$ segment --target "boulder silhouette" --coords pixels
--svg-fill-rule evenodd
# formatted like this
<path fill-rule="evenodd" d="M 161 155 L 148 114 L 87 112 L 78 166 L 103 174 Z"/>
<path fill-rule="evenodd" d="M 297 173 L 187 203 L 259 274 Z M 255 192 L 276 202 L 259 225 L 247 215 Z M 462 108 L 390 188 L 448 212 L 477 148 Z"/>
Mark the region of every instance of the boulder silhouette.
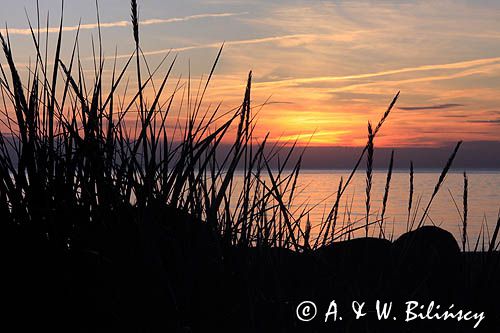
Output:
<path fill-rule="evenodd" d="M 402 235 L 393 243 L 393 250 L 395 269 L 395 281 L 400 280 L 401 290 L 402 293 L 410 293 L 426 297 L 441 297 L 448 298 L 458 277 L 459 267 L 460 249 L 453 235 L 447 231 L 434 226 L 424 226 L 420 228 Z"/>
<path fill-rule="evenodd" d="M 345 295 L 347 299 L 361 293 L 365 296 L 376 298 L 379 294 L 383 294 L 388 282 L 386 278 L 391 268 L 392 246 L 391 242 L 385 239 L 373 238 L 358 238 L 350 240 L 344 241 L 331 244 L 320 248 L 315 251 L 314 255 L 316 262 L 316 273 L 318 281 L 322 283 L 322 287 L 330 292 Z"/>

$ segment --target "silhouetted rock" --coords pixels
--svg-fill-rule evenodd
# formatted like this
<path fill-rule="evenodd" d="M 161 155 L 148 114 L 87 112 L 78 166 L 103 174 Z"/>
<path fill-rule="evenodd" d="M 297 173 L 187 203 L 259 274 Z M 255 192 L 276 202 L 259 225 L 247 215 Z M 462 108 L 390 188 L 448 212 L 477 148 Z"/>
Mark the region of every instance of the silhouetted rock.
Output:
<path fill-rule="evenodd" d="M 402 292 L 413 293 L 424 296 L 449 298 L 454 293 L 453 289 L 460 267 L 459 268 L 460 249 L 453 235 L 447 231 L 437 227 L 431 226 L 425 226 L 415 230 L 404 234 L 394 242 L 395 278 L 401 280 Z"/>
<path fill-rule="evenodd" d="M 367 265 L 371 265 L 378 261 L 386 261 L 390 256 L 392 247 L 391 242 L 385 239 L 375 238 L 358 238 L 334 243 L 325 247 L 321 247 L 315 251 L 315 254 L 320 260 L 329 265 L 339 265 L 353 267 L 359 267 Z"/>
<path fill-rule="evenodd" d="M 374 238 L 358 238 L 332 244 L 318 249 L 314 252 L 315 266 L 314 278 L 324 291 L 330 295 L 341 295 L 346 301 L 358 297 L 361 293 L 365 298 L 375 299 L 380 295 L 385 293 L 387 282 L 388 271 L 391 269 L 391 261 L 392 245 L 390 241 L 384 239 Z"/>

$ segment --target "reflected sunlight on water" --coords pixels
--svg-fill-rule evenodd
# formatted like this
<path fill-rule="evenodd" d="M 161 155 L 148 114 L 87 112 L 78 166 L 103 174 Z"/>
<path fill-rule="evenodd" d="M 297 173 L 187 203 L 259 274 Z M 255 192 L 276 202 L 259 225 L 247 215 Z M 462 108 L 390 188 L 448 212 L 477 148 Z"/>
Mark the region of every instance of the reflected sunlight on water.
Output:
<path fill-rule="evenodd" d="M 497 219 L 500 207 L 500 171 L 472 171 L 467 173 L 469 178 L 468 203 L 468 229 L 470 246 L 473 247 L 478 236 L 481 232 L 481 226 L 487 224 L 491 235 Z M 313 229 L 329 211 L 335 201 L 337 188 L 341 177 L 347 178 L 350 170 L 302 170 L 298 180 L 298 193 L 290 211 L 302 211 L 304 202 L 310 207 L 314 206 L 309 215 L 314 234 L 317 229 Z M 462 227 L 461 215 L 463 208 L 463 174 L 459 172 L 448 173 L 444 183 L 432 204 L 426 224 L 439 226 L 453 233 L 457 239 L 461 239 Z M 409 184 L 409 172 L 401 170 L 394 170 L 392 177 L 387 208 L 385 216 L 387 238 L 393 233 L 395 238 L 405 232 L 407 227 Z M 354 177 L 350 185 L 342 198 L 338 221 L 340 225 L 348 219 L 347 210 L 351 210 L 351 221 L 362 220 L 354 225 L 363 226 L 366 212 L 365 203 L 365 173 L 361 169 Z M 416 225 L 420 219 L 432 193 L 441 171 L 431 171 L 416 170 L 414 177 L 413 215 L 417 202 L 421 198 L 420 206 L 417 211 Z M 374 172 L 373 179 L 371 205 L 371 220 L 375 220 L 380 215 L 386 180 L 386 171 L 379 170 Z M 379 228 L 374 226 L 370 229 L 373 236 L 378 236 Z M 364 229 L 358 231 L 356 235 L 364 235 Z M 485 228 L 485 233 L 488 240 L 488 233 Z M 459 210 L 454 204 L 453 197 Z"/>

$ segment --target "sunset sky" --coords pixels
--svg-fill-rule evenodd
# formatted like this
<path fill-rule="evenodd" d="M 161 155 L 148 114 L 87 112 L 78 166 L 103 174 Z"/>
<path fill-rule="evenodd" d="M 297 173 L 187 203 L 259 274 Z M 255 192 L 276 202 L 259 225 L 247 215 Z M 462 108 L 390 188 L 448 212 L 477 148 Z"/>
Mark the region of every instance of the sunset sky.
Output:
<path fill-rule="evenodd" d="M 173 77 L 187 77 L 190 62 L 192 77 L 197 83 L 201 75 L 209 72 L 221 44 L 225 42 L 221 60 L 207 96 L 207 104 L 222 102 L 225 110 L 238 106 L 242 98 L 248 70 L 254 73 L 253 106 L 270 101 L 259 113 L 257 135 L 262 136 L 270 130 L 272 139 L 284 141 L 298 138 L 303 144 L 310 140 L 312 146 L 359 146 L 365 144 L 367 120 L 376 122 L 399 89 L 402 96 L 376 142 L 378 146 L 400 146 L 413 147 L 438 146 L 462 139 L 466 141 L 500 141 L 500 1 L 327 1 L 189 0 L 179 1 L 139 0 L 142 48 L 154 68 L 169 50 L 178 55 Z M 106 76 L 110 78 L 115 47 L 122 62 L 133 52 L 129 0 L 101 0 L 99 4 L 107 68 Z M 91 36 L 96 37 L 96 8 L 94 0 L 66 0 L 64 22 L 65 29 L 63 58 L 67 59 L 79 20 L 84 24 L 80 37 L 82 63 L 89 71 L 93 70 Z M 32 0 L 16 0 L 2 3 L 1 21 L 8 24 L 11 41 L 17 62 L 27 65 L 34 53 L 24 8 L 36 26 L 36 2 Z M 50 10 L 50 27 L 57 27 L 60 11 L 59 0 L 40 0 L 43 26 L 46 14 Z M 51 32 L 51 44 L 55 44 L 57 35 Z M 132 82 L 134 75 L 129 73 Z"/>

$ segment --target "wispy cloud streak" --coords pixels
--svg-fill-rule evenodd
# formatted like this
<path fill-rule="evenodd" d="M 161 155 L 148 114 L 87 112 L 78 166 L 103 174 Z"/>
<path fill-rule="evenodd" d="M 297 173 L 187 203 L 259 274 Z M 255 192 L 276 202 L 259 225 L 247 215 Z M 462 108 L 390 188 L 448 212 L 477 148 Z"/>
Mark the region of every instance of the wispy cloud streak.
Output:
<path fill-rule="evenodd" d="M 370 78 L 393 75 L 406 73 L 427 71 L 436 70 L 450 70 L 465 69 L 480 66 L 492 64 L 500 62 L 500 57 L 494 57 L 490 58 L 485 58 L 449 63 L 444 64 L 426 65 L 412 67 L 408 67 L 391 70 L 368 73 L 340 76 L 326 76 L 290 79 L 274 81 L 260 82 L 254 85 L 277 86 L 284 86 L 297 85 L 309 83 L 344 81 L 349 80 Z"/>
<path fill-rule="evenodd" d="M 453 108 L 465 106 L 462 104 L 458 104 L 450 103 L 448 104 L 431 105 L 423 106 L 415 106 L 399 107 L 400 110 L 412 111 L 425 110 L 437 110 Z"/>
<path fill-rule="evenodd" d="M 467 122 L 471 123 L 488 124 L 500 124 L 500 118 L 498 119 L 483 119 L 467 120 Z"/>
<path fill-rule="evenodd" d="M 140 22 L 141 25 L 156 25 L 173 23 L 182 22 L 207 18 L 216 18 L 238 16 L 247 14 L 245 11 L 240 13 L 214 13 L 200 14 L 181 17 L 161 19 L 148 19 Z M 132 23 L 125 21 L 105 22 L 100 24 L 100 28 L 110 28 L 129 27 Z M 31 30 L 28 28 L 9 28 L 8 31 L 10 35 L 31 35 Z M 98 28 L 98 23 L 92 23 L 90 24 L 83 24 L 80 26 L 80 30 L 90 30 Z M 78 30 L 78 25 L 73 26 L 67 26 L 63 27 L 63 31 L 67 32 L 76 31 Z M 43 32 L 58 33 L 60 29 L 57 27 L 50 27 L 47 29 L 42 29 Z M 6 29 L 0 29 L 1 33 L 6 33 Z"/>
<path fill-rule="evenodd" d="M 310 41 L 320 37 L 318 35 L 310 34 L 292 34 L 288 35 L 274 36 L 259 38 L 227 41 L 223 41 L 211 43 L 194 45 L 190 46 L 165 49 L 149 51 L 144 52 L 144 56 L 148 56 L 164 54 L 168 52 L 181 52 L 200 49 L 220 48 L 223 43 L 226 46 L 244 45 L 266 43 L 277 42 L 285 40 L 300 39 L 307 41 Z M 124 55 L 120 55 L 116 58 L 127 58 L 131 56 L 126 54 Z M 336 37 L 330 36 L 328 38 L 334 38 Z M 324 38 L 326 36 L 320 36 Z"/>

